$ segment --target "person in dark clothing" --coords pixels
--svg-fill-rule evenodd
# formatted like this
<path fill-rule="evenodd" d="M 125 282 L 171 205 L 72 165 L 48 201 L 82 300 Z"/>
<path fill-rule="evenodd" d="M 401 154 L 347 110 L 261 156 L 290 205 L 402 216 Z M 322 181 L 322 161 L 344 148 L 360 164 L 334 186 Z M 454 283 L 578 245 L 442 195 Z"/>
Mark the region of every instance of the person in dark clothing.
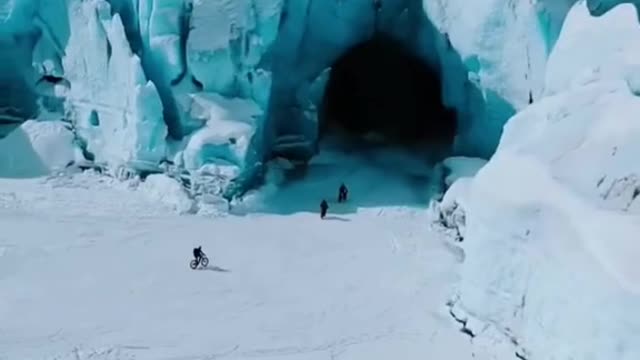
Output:
<path fill-rule="evenodd" d="M 197 263 L 200 263 L 203 254 L 201 245 L 198 247 L 193 249 L 193 254 Z"/>
<path fill-rule="evenodd" d="M 327 201 L 323 199 L 320 205 L 321 212 L 320 217 L 321 215 L 321 219 L 325 219 L 324 218 L 326 215 L 327 211 L 329 207 Z"/>
<path fill-rule="evenodd" d="M 340 186 L 339 190 L 338 201 L 339 203 L 348 201 L 347 200 L 348 190 L 345 184 L 344 183 Z"/>

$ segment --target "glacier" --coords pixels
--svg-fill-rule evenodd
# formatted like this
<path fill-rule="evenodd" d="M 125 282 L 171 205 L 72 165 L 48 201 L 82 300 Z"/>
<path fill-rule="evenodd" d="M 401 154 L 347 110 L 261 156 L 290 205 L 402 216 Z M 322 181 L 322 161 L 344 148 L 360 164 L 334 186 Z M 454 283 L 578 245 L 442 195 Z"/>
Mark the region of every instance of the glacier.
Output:
<path fill-rule="evenodd" d="M 637 96 L 638 49 L 637 40 L 640 36 L 636 9 L 630 5 L 619 5 L 593 18 L 593 5 L 578 1 L 570 10 L 548 61 L 542 98 L 510 119 L 494 156 L 478 173 L 464 176 L 452 185 L 438 205 L 436 222 L 451 228 L 465 254 L 458 292 L 451 302 L 452 314 L 464 320 L 477 341 L 488 347 L 510 343 L 521 358 L 636 359 L 639 353 L 640 323 L 640 272 L 635 264 L 640 248 L 636 240 L 638 204 L 637 166 L 632 158 L 637 151 L 638 123 L 634 116 L 639 103 Z"/>
<path fill-rule="evenodd" d="M 66 56 L 63 60 L 63 66 L 66 70 L 65 77 L 72 85 L 65 99 L 69 103 L 67 110 L 73 119 L 78 135 L 87 140 L 87 151 L 95 155 L 95 161 L 113 166 L 128 166 L 141 169 L 149 168 L 153 169 L 165 156 L 167 129 L 162 116 L 162 103 L 156 87 L 153 83 L 147 80 L 138 57 L 131 52 L 119 14 L 112 17 L 110 6 L 105 2 L 75 2 L 71 8 L 71 35 L 68 41 L 67 54 L 77 54 L 77 57 Z M 87 36 L 92 40 L 88 43 L 84 40 Z"/>
<path fill-rule="evenodd" d="M 635 161 L 640 83 L 638 1 L 602 0 L 387 0 L 316 1 L 254 0 L 62 0 L 55 2 L 28 0 L 0 1 L 0 136 L 7 140 L 0 148 L 0 170 L 3 177 L 36 177 L 59 170 L 70 164 L 91 162 L 112 171 L 163 172 L 167 163 L 189 180 L 192 196 L 206 189 L 229 198 L 250 188 L 270 157 L 280 156 L 307 161 L 317 153 L 321 102 L 335 62 L 354 47 L 380 33 L 409 48 L 441 76 L 443 105 L 456 111 L 458 126 L 443 182 L 447 190 L 434 206 L 435 222 L 446 225 L 464 255 L 456 293 L 449 304 L 452 316 L 464 323 L 475 344 L 489 348 L 502 346 L 524 359 L 636 359 L 640 353 L 640 275 L 634 261 L 640 253 L 637 240 L 640 185 Z M 184 214 L 194 211 L 185 194 L 162 175 L 151 175 L 141 189 L 156 198 L 166 193 L 179 194 L 165 201 Z M 39 119 L 44 116 L 63 118 L 65 123 Z"/>
<path fill-rule="evenodd" d="M 317 1 L 231 0 L 199 1 L 64 0 L 65 7 L 44 6 L 28 0 L 5 5 L 11 15 L 4 27 L 15 33 L 27 33 L 35 44 L 30 55 L 33 68 L 18 73 L 34 72 L 48 81 L 40 87 L 40 97 L 64 102 L 65 117 L 74 124 L 85 149 L 100 166 L 111 168 L 127 167 L 136 171 L 160 171 L 159 162 L 176 157 L 187 145 L 191 136 L 207 125 L 207 119 L 193 118 L 194 95 L 213 94 L 246 100 L 261 107 L 262 116 L 254 124 L 250 144 L 233 174 L 250 180 L 268 158 L 279 155 L 307 160 L 317 152 L 318 130 L 318 112 L 332 64 L 353 47 L 378 35 L 388 36 L 411 50 L 442 77 L 443 105 L 455 110 L 459 123 L 453 154 L 488 158 L 497 146 L 504 122 L 541 94 L 547 57 L 571 2 L 567 1 L 515 2 L 508 8 L 499 0 L 483 0 L 471 9 L 462 1 Z M 215 166 L 212 148 L 220 149 L 220 160 L 238 149 L 209 146 L 205 157 Z M 252 183 L 248 180 L 239 182 L 245 187 Z M 492 36 L 469 36 L 485 33 Z"/>

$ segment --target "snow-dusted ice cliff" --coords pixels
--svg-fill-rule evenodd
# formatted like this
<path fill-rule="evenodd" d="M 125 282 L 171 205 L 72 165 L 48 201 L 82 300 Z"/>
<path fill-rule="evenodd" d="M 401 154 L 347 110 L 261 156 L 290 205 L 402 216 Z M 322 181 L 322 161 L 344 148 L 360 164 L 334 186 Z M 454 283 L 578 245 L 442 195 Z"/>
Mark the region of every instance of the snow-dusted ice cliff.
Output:
<path fill-rule="evenodd" d="M 452 312 L 476 337 L 474 341 L 493 347 L 501 343 L 511 343 L 523 359 L 636 359 L 640 354 L 640 268 L 636 265 L 640 251 L 640 235 L 638 164 L 635 158 L 638 151 L 638 77 L 640 28 L 635 8 L 631 5 L 589 4 L 578 2 L 569 12 L 546 65 L 544 89 L 536 103 L 524 109 L 508 121 L 495 155 L 474 177 L 466 177 L 453 184 L 438 207 L 439 221 L 451 226 L 465 253 L 458 294 L 451 302 Z M 593 17 L 589 12 L 598 9 L 599 17 Z"/>
<path fill-rule="evenodd" d="M 233 139 L 227 142 L 230 151 L 237 151 L 239 172 L 250 170 L 270 153 L 311 154 L 317 137 L 317 111 L 327 77 L 327 69 L 350 48 L 378 34 L 385 34 L 403 43 L 441 74 L 444 105 L 456 109 L 459 123 L 455 153 L 487 157 L 494 152 L 505 120 L 543 94 L 546 63 L 573 0 L 506 1 L 498 0 L 459 1 L 383 0 L 322 1 L 240 0 L 185 0 L 163 1 L 104 0 L 51 2 L 30 0 L 6 1 L 2 5 L 2 39 L 4 60 L 3 85 L 16 90 L 5 91 L 20 99 L 4 99 L 3 114 L 21 111 L 30 116 L 38 109 L 34 103 L 38 97 L 42 110 L 66 111 L 65 118 L 75 122 L 79 135 L 98 162 L 115 167 L 122 165 L 145 170 L 165 158 L 181 164 L 181 152 L 191 135 L 200 130 L 210 118 L 192 115 L 195 94 L 212 93 L 244 99 L 249 107 L 256 105 L 263 111 L 252 123 L 255 129 L 246 137 L 251 146 L 234 150 Z M 596 14 L 604 13 L 616 3 L 609 1 L 589 1 L 588 6 Z"/>
<path fill-rule="evenodd" d="M 11 169 L 14 176 L 42 174 L 73 161 L 144 172 L 158 171 L 169 162 L 173 172 L 215 178 L 219 183 L 215 191 L 224 192 L 234 180 L 245 186 L 271 154 L 307 159 L 315 152 L 318 135 L 318 112 L 331 65 L 351 48 L 380 32 L 405 45 L 441 76 L 443 105 L 455 110 L 459 121 L 452 154 L 491 159 L 475 176 L 463 176 L 454 182 L 437 208 L 442 221 L 455 228 L 465 254 L 457 297 L 451 300 L 452 313 L 467 326 L 477 344 L 514 346 L 519 357 L 527 359 L 640 359 L 640 268 L 634 262 L 640 255 L 640 199 L 640 169 L 637 161 L 640 101 L 640 26 L 636 1 L 604 0 L 17 0 L 0 0 L 0 135 L 18 143 L 38 124 L 32 121 L 11 134 L 19 123 L 37 116 L 65 121 L 44 130 L 45 145 L 24 155 L 41 162 L 35 171 L 20 164 L 21 148 L 0 147 L 0 170 Z"/>
<path fill-rule="evenodd" d="M 236 137 L 203 144 L 195 162 L 237 167 L 234 173 L 250 175 L 264 158 L 273 153 L 306 158 L 313 154 L 318 134 L 317 113 L 330 65 L 353 46 L 370 39 L 375 33 L 388 35 L 407 46 L 441 75 L 444 105 L 456 110 L 459 122 L 455 153 L 487 157 L 494 152 L 505 120 L 542 94 L 546 62 L 571 1 L 516 1 L 478 0 L 471 7 L 466 1 L 372 0 L 333 1 L 227 0 L 196 1 L 66 0 L 55 3 L 27 0 L 2 2 L 2 40 L 8 44 L 19 44 L 18 50 L 2 50 L 4 57 L 11 57 L 21 69 L 2 71 L 21 79 L 4 81 L 13 87 L 26 86 L 20 100 L 2 107 L 34 112 L 37 91 L 41 110 L 64 112 L 65 119 L 73 122 L 79 142 L 99 165 L 152 171 L 164 158 L 184 169 L 184 150 L 191 136 L 207 128 L 208 112 L 193 111 L 198 95 L 212 93 L 242 99 L 249 108 L 258 106 L 261 110 L 250 122 L 253 131 L 240 130 L 247 121 L 231 119 L 226 127 L 238 122 L 236 133 L 247 146 L 235 146 Z M 211 106 L 225 106 L 214 101 Z"/>

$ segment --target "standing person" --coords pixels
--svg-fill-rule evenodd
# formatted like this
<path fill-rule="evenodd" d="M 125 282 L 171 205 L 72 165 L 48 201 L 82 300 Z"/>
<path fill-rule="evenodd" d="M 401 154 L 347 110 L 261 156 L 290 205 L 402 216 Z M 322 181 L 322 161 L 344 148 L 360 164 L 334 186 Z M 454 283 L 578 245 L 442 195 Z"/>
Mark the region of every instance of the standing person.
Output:
<path fill-rule="evenodd" d="M 329 207 L 327 201 L 323 199 L 320 205 L 321 212 L 320 214 L 321 220 L 322 218 L 323 220 L 326 215 L 327 211 Z"/>
<path fill-rule="evenodd" d="M 346 202 L 347 200 L 348 190 L 345 184 L 343 183 L 342 183 L 339 189 L 338 203 L 339 202 Z"/>

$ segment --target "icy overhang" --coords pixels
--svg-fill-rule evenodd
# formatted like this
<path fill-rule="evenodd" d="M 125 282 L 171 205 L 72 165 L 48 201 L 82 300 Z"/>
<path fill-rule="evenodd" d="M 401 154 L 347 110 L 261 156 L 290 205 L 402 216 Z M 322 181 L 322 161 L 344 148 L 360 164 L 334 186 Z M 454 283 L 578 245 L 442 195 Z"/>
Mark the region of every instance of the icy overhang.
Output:
<path fill-rule="evenodd" d="M 566 13 L 575 0 L 517 0 L 447 0 L 355 0 L 343 1 L 306 0 L 290 1 L 277 0 L 143 1 L 119 0 L 68 0 L 65 7 L 56 2 L 4 1 L 0 9 L 1 33 L 33 34 L 22 41 L 34 50 L 18 63 L 38 75 L 65 79 L 64 97 L 70 104 L 96 111 L 102 128 L 109 128 L 109 119 L 135 132 L 140 143 L 121 142 L 130 150 L 116 150 L 118 143 L 89 123 L 91 111 L 79 111 L 77 120 L 100 141 L 89 146 L 99 153 L 107 148 L 111 154 L 96 154 L 98 159 L 155 161 L 175 154 L 162 154 L 167 142 L 179 142 L 204 124 L 189 117 L 190 95 L 202 92 L 251 100 L 260 107 L 267 119 L 251 131 L 260 141 L 251 141 L 247 153 L 256 154 L 242 163 L 251 168 L 269 155 L 270 150 L 286 149 L 290 153 L 312 156 L 317 138 L 317 111 L 331 64 L 352 47 L 380 33 L 393 37 L 410 48 L 442 76 L 444 105 L 456 109 L 460 124 L 455 143 L 456 154 L 490 157 L 498 143 L 503 126 L 512 115 L 543 96 L 547 58 L 561 30 Z M 136 86 L 144 86 L 153 106 L 143 109 L 116 99 L 125 93 L 133 94 Z M 589 8 L 595 16 L 623 1 L 587 0 Z M 80 6 L 101 8 L 100 15 L 81 13 Z M 106 108 L 126 111 L 126 125 Z M 96 40 L 87 42 L 79 38 L 88 28 Z M 98 81 L 109 78 L 117 79 L 121 86 Z M 170 139 L 154 138 L 165 133 L 165 125 Z M 100 100 L 106 100 L 107 107 L 98 107 Z M 83 60 L 91 72 L 82 71 Z M 96 49 L 88 54 L 86 48 Z"/>
<path fill-rule="evenodd" d="M 300 153 L 311 154 L 317 137 L 317 109 L 323 88 L 317 89 L 318 84 L 324 85 L 327 75 L 326 70 L 341 56 L 352 47 L 373 38 L 377 34 L 383 34 L 395 39 L 411 48 L 421 48 L 415 45 L 425 37 L 423 27 L 425 19 L 420 1 L 384 1 L 356 0 L 347 2 L 311 1 L 289 2 L 283 11 L 282 20 L 279 34 L 270 53 L 273 80 L 267 130 L 267 143 L 274 146 L 274 152 L 293 157 Z M 431 53 L 431 63 L 435 63 L 435 59 Z"/>
<path fill-rule="evenodd" d="M 318 77 L 337 59 L 355 45 L 367 41 L 377 34 L 384 34 L 402 43 L 441 74 L 444 106 L 456 109 L 460 125 L 456 140 L 455 153 L 489 158 L 497 146 L 503 126 L 512 115 L 539 97 L 543 90 L 545 66 L 549 51 L 558 35 L 564 18 L 573 0 L 541 1 L 533 4 L 528 1 L 516 1 L 507 6 L 503 0 L 478 0 L 471 3 L 462 0 L 438 1 L 409 0 L 387 1 L 355 0 L 351 1 L 298 1 L 288 3 L 283 11 L 279 34 L 269 54 L 273 74 L 267 138 L 276 153 L 283 151 L 291 156 L 297 153 L 310 153 L 317 136 L 317 96 L 308 90 L 318 83 Z M 299 145 L 292 147 L 284 139 L 289 139 Z"/>

